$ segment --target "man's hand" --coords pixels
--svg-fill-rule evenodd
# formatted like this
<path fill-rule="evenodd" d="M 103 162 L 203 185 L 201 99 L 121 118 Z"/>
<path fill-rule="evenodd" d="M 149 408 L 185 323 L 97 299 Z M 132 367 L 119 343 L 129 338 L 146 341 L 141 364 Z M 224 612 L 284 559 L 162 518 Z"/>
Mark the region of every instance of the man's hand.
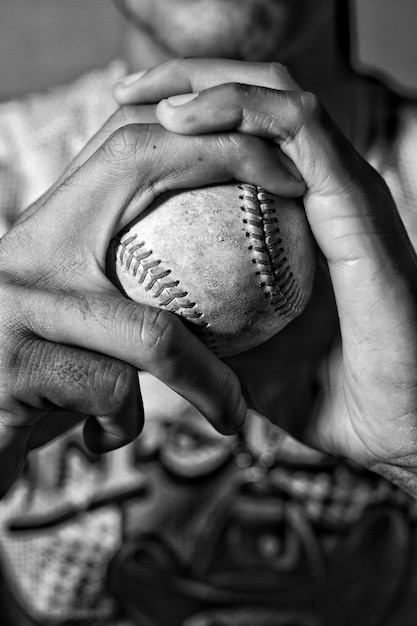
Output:
<path fill-rule="evenodd" d="M 416 494 L 417 489 L 417 265 L 415 253 L 389 191 L 381 178 L 349 143 L 314 95 L 301 91 L 283 66 L 208 60 L 180 60 L 154 68 L 128 87 L 117 86 L 115 94 L 119 102 L 159 102 L 156 112 L 159 122 L 167 129 L 185 135 L 236 131 L 244 135 L 267 138 L 293 173 L 300 174 L 307 188 L 304 198 L 306 214 L 325 261 L 318 276 L 318 286 L 306 311 L 280 334 L 259 348 L 228 362 L 238 374 L 251 406 L 314 446 L 334 455 L 345 456 L 384 474 Z M 273 191 L 274 175 L 268 181 L 255 181 Z M 179 95 L 192 93 L 191 99 Z"/>
<path fill-rule="evenodd" d="M 236 178 L 254 182 L 272 175 L 271 168 L 279 167 L 270 146 L 262 140 L 233 133 L 200 137 L 183 137 L 166 132 L 160 125 L 139 123 L 150 116 L 142 107 L 126 107 L 117 113 L 78 158 L 64 177 L 27 212 L 23 220 L 0 240 L 0 492 L 5 493 L 17 475 L 27 451 L 46 442 L 84 419 L 86 444 L 97 452 L 113 449 L 131 441 L 141 430 L 144 418 L 136 369 L 149 371 L 196 406 L 220 432 L 233 432 L 243 422 L 246 410 L 237 377 L 190 333 L 178 318 L 166 312 L 136 304 L 122 296 L 105 276 L 106 253 L 111 238 L 149 205 L 158 194 L 170 189 L 200 186 Z M 302 192 L 302 183 L 292 180 L 283 169 L 275 191 L 292 195 Z M 248 151 L 254 155 L 253 159 L 245 158 Z"/>

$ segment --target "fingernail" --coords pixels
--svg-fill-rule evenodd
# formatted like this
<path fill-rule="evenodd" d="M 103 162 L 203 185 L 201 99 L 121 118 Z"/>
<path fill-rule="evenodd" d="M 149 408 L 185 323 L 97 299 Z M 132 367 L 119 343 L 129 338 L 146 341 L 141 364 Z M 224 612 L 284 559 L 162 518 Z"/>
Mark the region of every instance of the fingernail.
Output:
<path fill-rule="evenodd" d="M 125 88 L 129 86 L 138 80 L 147 73 L 148 70 L 144 70 L 139 72 L 129 75 L 122 80 L 118 83 L 118 87 Z"/>
<path fill-rule="evenodd" d="M 198 94 L 199 93 L 191 93 L 187 94 L 183 94 L 169 97 L 167 101 L 170 105 L 174 107 L 183 105 L 197 98 Z"/>

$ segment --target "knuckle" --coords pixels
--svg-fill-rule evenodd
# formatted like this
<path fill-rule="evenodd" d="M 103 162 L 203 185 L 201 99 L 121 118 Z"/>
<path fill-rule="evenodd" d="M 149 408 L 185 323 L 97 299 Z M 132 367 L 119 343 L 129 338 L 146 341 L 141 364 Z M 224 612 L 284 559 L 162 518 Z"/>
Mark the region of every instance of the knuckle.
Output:
<path fill-rule="evenodd" d="M 237 165 L 239 164 L 242 159 L 243 150 L 247 150 L 247 138 L 245 135 L 237 133 L 225 133 L 219 136 L 215 139 L 216 143 L 215 149 L 217 153 L 223 155 L 224 162 L 230 174 L 233 175 Z"/>
<path fill-rule="evenodd" d="M 54 386 L 59 390 L 68 388 L 79 389 L 89 389 L 96 375 L 96 369 L 92 363 L 84 362 L 84 359 L 77 359 L 77 355 L 71 353 L 67 354 L 65 347 L 45 343 L 41 361 L 46 364 L 45 371 L 45 380 L 42 382 L 47 386 L 50 384 Z"/>
<path fill-rule="evenodd" d="M 253 89 L 253 86 L 244 83 L 232 82 L 226 86 L 228 93 L 228 97 L 236 101 L 240 102 L 242 96 L 245 97 L 249 95 Z"/>
<path fill-rule="evenodd" d="M 128 404 L 132 390 L 136 382 L 137 375 L 135 369 L 120 361 L 114 360 L 109 360 L 106 365 L 106 372 L 104 379 L 107 398 L 107 406 L 115 410 Z"/>
<path fill-rule="evenodd" d="M 255 159 L 260 147 L 263 146 L 263 140 L 257 137 L 249 135 L 245 135 L 240 133 L 229 133 L 228 140 L 235 158 L 235 162 L 242 165 L 246 163 L 250 163 Z"/>
<path fill-rule="evenodd" d="M 49 397 L 52 402 L 63 408 L 70 408 L 74 406 L 81 395 L 92 387 L 96 370 L 87 360 L 82 358 L 74 351 L 62 345 L 39 340 L 33 340 L 31 353 L 25 364 L 28 378 L 27 387 L 42 395 Z M 29 367 L 35 363 L 37 367 Z"/>
<path fill-rule="evenodd" d="M 126 299 L 120 301 L 114 315 L 115 319 L 115 325 L 123 343 L 130 346 L 139 346 L 142 358 L 145 363 L 165 358 L 175 351 L 176 335 L 180 334 L 178 324 L 181 328 L 181 322 L 176 316 L 162 309 L 132 302 Z"/>
<path fill-rule="evenodd" d="M 149 160 L 155 156 L 155 148 L 163 136 L 163 130 L 154 124 L 139 124 L 135 123 L 126 125 L 119 128 L 114 132 L 103 146 L 104 156 L 107 161 L 111 161 L 112 167 L 116 164 L 120 164 L 124 171 L 137 171 L 139 164 L 142 166 Z"/>
<path fill-rule="evenodd" d="M 292 80 L 290 73 L 286 65 L 274 61 L 266 64 L 267 66 L 268 73 L 272 80 L 272 84 L 276 86 L 276 88 L 281 89 L 283 88 L 283 83 L 287 83 Z"/>
<path fill-rule="evenodd" d="M 179 339 L 181 335 L 181 323 L 179 319 L 169 312 L 159 309 L 146 306 L 143 310 L 142 322 L 140 330 L 141 336 L 141 342 L 148 361 L 155 363 L 162 361 L 174 359 L 180 350 L 180 343 Z"/>
<path fill-rule="evenodd" d="M 302 91 L 292 91 L 286 93 L 286 120 L 281 129 L 279 136 L 279 141 L 281 145 L 292 142 L 299 134 L 303 127 L 308 127 L 321 122 L 324 114 L 324 108 L 318 98 L 314 93 Z"/>
<path fill-rule="evenodd" d="M 228 143 L 233 151 L 237 156 L 240 159 L 247 157 L 247 154 L 251 147 L 254 142 L 253 137 L 236 132 L 232 132 L 226 136 Z M 219 138 L 220 142 L 224 138 Z"/>
<path fill-rule="evenodd" d="M 304 91 L 299 93 L 299 104 L 300 114 L 306 122 L 321 120 L 323 115 L 324 109 L 319 99 L 315 93 Z"/>
<path fill-rule="evenodd" d="M 46 397 L 52 404 L 64 409 L 75 410 L 90 414 L 106 414 L 126 404 L 133 378 L 127 371 L 130 368 L 121 361 L 100 355 L 96 355 L 69 350 L 64 346 L 54 345 L 44 342 L 42 346 L 43 350 L 38 362 L 42 363 L 38 373 L 28 386 L 41 396 Z"/>
<path fill-rule="evenodd" d="M 62 345 L 41 340 L 36 337 L 25 336 L 15 348 L 9 358 L 10 371 L 14 371 L 12 384 L 17 395 L 21 400 L 30 404 L 42 402 L 47 400 L 63 408 L 70 408 L 77 404 L 80 397 L 93 386 L 94 378 L 97 369 L 85 359 L 79 358 L 75 352 Z"/>
<path fill-rule="evenodd" d="M 113 132 L 103 146 L 103 155 L 114 163 L 115 162 L 121 162 L 124 164 L 132 159 L 135 159 L 139 148 L 140 148 L 140 138 L 142 133 L 139 130 L 138 125 L 132 124 L 128 124 L 122 126 Z"/>
<path fill-rule="evenodd" d="M 218 143 L 218 152 L 224 154 L 224 165 L 228 173 L 233 177 L 237 176 L 239 180 L 243 180 L 247 182 L 254 182 L 255 175 L 259 168 L 259 161 L 264 162 L 265 156 L 265 143 L 261 138 L 234 132 L 233 133 L 225 134 L 217 139 Z"/>
<path fill-rule="evenodd" d="M 132 105 L 125 105 L 121 106 L 117 112 L 116 111 L 115 117 L 117 121 L 120 125 L 128 125 L 137 122 L 138 118 L 138 106 Z"/>
<path fill-rule="evenodd" d="M 41 409 L 50 406 L 43 394 L 39 392 L 44 381 L 48 386 L 51 369 L 42 360 L 44 343 L 29 335 L 20 336 L 20 340 L 15 339 L 10 346 L 3 348 L 0 360 L 1 381 L 0 388 L 0 395 L 3 409 L 6 397 L 13 398 L 16 405 Z M 23 414 L 27 417 L 27 411 Z"/>
<path fill-rule="evenodd" d="M 113 114 L 100 130 L 98 132 L 96 136 L 99 142 L 102 143 L 107 139 L 108 139 L 121 128 L 128 125 L 138 123 L 138 107 L 132 103 L 120 106 Z"/>

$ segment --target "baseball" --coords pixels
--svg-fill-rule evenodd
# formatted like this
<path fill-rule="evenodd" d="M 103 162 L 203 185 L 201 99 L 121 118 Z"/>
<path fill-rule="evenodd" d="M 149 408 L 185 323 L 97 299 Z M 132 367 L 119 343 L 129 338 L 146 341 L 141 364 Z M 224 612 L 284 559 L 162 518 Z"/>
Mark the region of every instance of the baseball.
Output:
<path fill-rule="evenodd" d="M 314 241 L 300 200 L 280 198 L 252 185 L 237 183 L 169 193 L 159 196 L 145 212 L 112 240 L 108 254 L 108 276 L 125 295 L 137 302 L 161 308 L 179 315 L 217 356 L 227 356 L 253 348 L 277 333 L 302 312 L 311 294 L 316 257 Z"/>

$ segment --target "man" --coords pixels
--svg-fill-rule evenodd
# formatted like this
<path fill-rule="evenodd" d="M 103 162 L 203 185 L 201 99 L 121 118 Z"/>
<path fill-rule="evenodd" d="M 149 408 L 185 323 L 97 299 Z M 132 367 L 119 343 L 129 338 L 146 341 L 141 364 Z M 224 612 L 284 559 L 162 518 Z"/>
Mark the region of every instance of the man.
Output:
<path fill-rule="evenodd" d="M 415 496 L 416 352 L 415 253 L 398 214 L 399 209 L 412 239 L 415 233 L 413 175 L 403 157 L 415 139 L 415 108 L 393 106 L 391 95 L 382 87 L 357 78 L 348 70 L 337 49 L 336 3 L 331 0 L 233 1 L 127 0 L 118 2 L 139 30 L 130 31 L 128 48 L 133 75 L 114 90 L 120 104 L 132 104 L 115 113 L 77 157 L 79 144 L 65 151 L 67 172 L 48 188 L 23 220 L 6 234 L 0 246 L 1 285 L 2 387 L 1 467 L 4 579 L 15 612 L 35 623 L 111 622 L 119 609 L 139 624 L 344 624 L 412 624 L 412 585 L 400 585 L 415 569 L 414 505 L 412 499 L 362 467 L 372 469 Z M 111 236 L 144 209 L 161 190 L 204 185 L 238 178 L 282 195 L 304 195 L 306 213 L 323 258 L 312 300 L 301 317 L 264 346 L 226 362 L 219 361 L 173 317 L 126 301 L 105 277 L 105 256 Z M 28 171 L 25 150 L 18 150 L 15 105 L 6 105 L 1 114 L 10 139 L 2 148 L 3 161 L 11 163 L 17 178 Z M 202 422 L 202 414 L 223 434 L 241 430 L 248 407 L 331 457 L 297 445 L 251 412 L 240 441 L 217 436 Z M 134 442 L 144 423 L 136 370 L 144 370 L 145 412 L 154 429 Z M 74 104 L 86 143 L 99 128 L 98 113 L 93 122 Z M 177 56 L 229 58 L 169 61 L 143 73 L 148 67 Z M 91 457 L 71 430 L 80 422 Z M 26 453 L 60 436 L 59 440 L 31 455 L 21 475 Z M 76 103 L 96 89 L 90 82 L 81 88 Z M 382 179 L 360 153 L 389 180 L 397 205 Z M 19 204 L 10 202 L 3 213 L 17 216 Z M 392 135 L 385 121 L 394 114 L 398 125 Z M 302 89 L 281 65 L 260 62 L 286 62 Z M 157 383 L 158 379 L 191 403 L 185 402 Z M 197 158 L 204 158 L 205 169 L 194 171 Z"/>

